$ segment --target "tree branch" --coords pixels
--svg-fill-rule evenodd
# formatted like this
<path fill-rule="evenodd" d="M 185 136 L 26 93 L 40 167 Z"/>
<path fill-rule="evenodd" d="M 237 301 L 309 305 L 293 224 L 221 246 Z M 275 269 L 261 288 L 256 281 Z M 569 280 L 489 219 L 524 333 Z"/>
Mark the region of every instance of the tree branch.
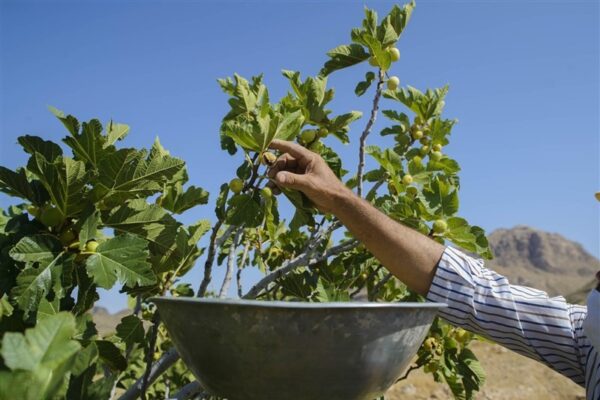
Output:
<path fill-rule="evenodd" d="M 165 352 L 161 358 L 157 362 L 153 364 L 147 378 L 147 384 L 151 384 L 180 358 L 179 354 L 174 347 Z M 142 380 L 140 377 L 118 400 L 133 400 L 139 397 L 142 390 Z"/>
<path fill-rule="evenodd" d="M 396 380 L 396 383 L 407 378 L 410 373 L 415 370 L 419 369 L 422 365 L 416 364 L 409 368 L 403 376 Z"/>
<path fill-rule="evenodd" d="M 239 263 L 236 275 L 237 288 L 238 296 L 240 299 L 243 295 L 242 290 L 241 275 L 242 269 L 245 263 L 250 247 L 250 242 L 246 242 L 240 263 Z"/>
<path fill-rule="evenodd" d="M 358 245 L 360 243 L 355 240 L 351 240 L 330 248 L 324 252 L 322 256 L 311 259 L 312 251 L 303 254 L 285 263 L 278 269 L 266 276 L 249 290 L 247 294 L 242 297 L 245 299 L 250 299 L 255 297 L 271 283 L 290 273 L 300 267 L 316 264 L 330 257 L 344 252 L 350 250 Z"/>
<path fill-rule="evenodd" d="M 150 339 L 147 353 L 146 354 L 146 368 L 143 377 L 142 376 L 141 395 L 142 399 L 145 400 L 146 398 L 146 392 L 148 385 L 148 378 L 151 371 L 153 356 L 158 334 L 158 329 L 161 322 L 159 313 L 155 311 L 155 313 L 152 319 L 153 324 L 151 330 Z"/>
<path fill-rule="evenodd" d="M 366 196 L 366 199 L 370 201 L 371 201 L 374 196 L 375 196 L 378 189 L 382 186 L 385 181 L 384 179 L 380 180 L 379 180 L 369 191 Z"/>
<path fill-rule="evenodd" d="M 379 106 L 379 102 L 383 88 L 384 78 L 384 73 L 380 68 L 379 73 L 379 79 L 377 85 L 370 117 L 360 138 L 359 157 L 359 161 L 357 175 L 357 193 L 359 197 L 362 195 L 363 183 L 363 174 L 365 163 L 365 148 L 367 136 L 370 134 L 372 127 L 376 119 Z"/>
<path fill-rule="evenodd" d="M 210 240 L 209 249 L 204 268 L 204 276 L 200 286 L 196 295 L 196 297 L 204 297 L 208 287 L 212 278 L 212 267 L 217 248 L 221 246 L 227 240 L 231 233 L 236 227 L 231 225 L 226 230 L 217 240 L 218 231 L 224 222 L 220 219 L 213 228 Z"/>
<path fill-rule="evenodd" d="M 186 400 L 194 396 L 201 396 L 205 394 L 200 392 L 204 390 L 198 381 L 193 381 L 186 385 L 182 388 L 173 396 L 169 399 L 180 400 Z"/>
<path fill-rule="evenodd" d="M 233 270 L 237 248 L 239 244 L 240 237 L 243 232 L 243 228 L 240 227 L 236 232 L 228 255 L 227 266 L 226 272 L 219 293 L 219 298 L 224 298 L 227 294 L 232 277 Z"/>

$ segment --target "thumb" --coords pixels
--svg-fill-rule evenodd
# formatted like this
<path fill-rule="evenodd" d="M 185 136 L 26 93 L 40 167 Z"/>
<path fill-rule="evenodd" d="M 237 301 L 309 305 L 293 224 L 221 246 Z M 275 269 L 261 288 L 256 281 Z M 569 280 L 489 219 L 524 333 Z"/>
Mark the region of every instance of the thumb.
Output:
<path fill-rule="evenodd" d="M 281 171 L 276 174 L 275 179 L 277 184 L 285 188 L 289 188 L 297 190 L 302 190 L 308 187 L 308 179 L 306 175 L 301 174 L 297 174 L 285 171 Z"/>

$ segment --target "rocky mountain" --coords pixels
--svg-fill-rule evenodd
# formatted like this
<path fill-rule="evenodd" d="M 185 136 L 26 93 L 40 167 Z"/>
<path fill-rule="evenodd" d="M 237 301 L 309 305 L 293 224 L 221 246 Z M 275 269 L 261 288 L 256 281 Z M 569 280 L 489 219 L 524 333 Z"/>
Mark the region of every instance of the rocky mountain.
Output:
<path fill-rule="evenodd" d="M 488 237 L 496 259 L 486 262 L 487 267 L 507 276 L 512 283 L 533 287 L 546 291 L 551 295 L 562 295 L 567 296 L 589 285 L 594 278 L 596 271 L 600 270 L 600 261 L 587 252 L 581 245 L 558 234 L 541 231 L 525 226 L 517 226 L 510 229 L 499 229 L 492 232 Z"/>
<path fill-rule="evenodd" d="M 120 312 L 114 314 L 110 314 L 106 308 L 102 307 L 95 306 L 92 310 L 93 318 L 99 333 L 103 336 L 109 335 L 114 332 L 116 327 L 122 318 L 131 313 L 131 311 L 127 309 L 119 311 Z"/>

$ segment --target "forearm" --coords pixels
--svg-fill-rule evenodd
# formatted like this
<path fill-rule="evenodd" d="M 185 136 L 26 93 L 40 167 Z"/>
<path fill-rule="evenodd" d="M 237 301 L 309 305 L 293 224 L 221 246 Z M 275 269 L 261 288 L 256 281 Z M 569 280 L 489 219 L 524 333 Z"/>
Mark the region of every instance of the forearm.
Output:
<path fill-rule="evenodd" d="M 356 239 L 363 243 L 368 250 L 395 276 L 404 283 L 412 290 L 422 295 L 427 295 L 434 276 L 437 264 L 446 248 L 422 234 L 395 221 L 377 209 L 364 199 L 360 198 L 348 190 L 338 196 L 331 212 L 343 223 Z"/>

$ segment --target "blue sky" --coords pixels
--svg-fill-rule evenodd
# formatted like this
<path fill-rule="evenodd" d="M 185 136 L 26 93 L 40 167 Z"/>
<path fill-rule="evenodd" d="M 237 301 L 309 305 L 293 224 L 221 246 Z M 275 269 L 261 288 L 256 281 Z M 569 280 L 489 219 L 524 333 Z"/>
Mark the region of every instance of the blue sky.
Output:
<path fill-rule="evenodd" d="M 301 70 L 303 76 L 316 74 L 326 59 L 325 51 L 349 41 L 349 29 L 360 24 L 365 4 L 384 15 L 394 3 L 386 1 L 278 1 L 201 1 L 0 1 L 0 164 L 13 168 L 25 164 L 26 156 L 16 145 L 17 135 L 35 134 L 58 141 L 67 133 L 45 108 L 51 104 L 83 120 L 96 117 L 130 124 L 132 130 L 127 145 L 150 146 L 156 135 L 171 153 L 186 160 L 192 183 L 210 190 L 213 200 L 220 184 L 232 178 L 236 161 L 219 149 L 218 126 L 229 107 L 215 80 L 238 72 L 246 77 L 263 71 L 273 99 L 287 92 L 286 80 L 280 74 L 281 69 Z M 522 224 L 562 234 L 581 243 L 593 255 L 600 256 L 600 209 L 592 194 L 600 189 L 599 130 L 599 6 L 597 1 L 423 1 L 418 1 L 416 11 L 398 46 L 403 56 L 391 71 L 404 83 L 423 89 L 450 84 L 445 116 L 460 119 L 446 152 L 462 164 L 461 215 L 488 230 Z M 370 98 L 357 98 L 352 91 L 366 70 L 366 64 L 334 74 L 329 82 L 336 90 L 333 111 L 368 110 Z M 331 140 L 349 168 L 355 169 L 357 153 Z M 211 204 L 184 216 L 186 222 L 213 217 Z M 123 307 L 125 299 L 112 293 L 102 297 L 101 303 L 113 310 Z M 350 136 L 356 138 L 365 121 L 357 122 Z M 189 276 L 197 288 L 200 267 Z M 386 145 L 387 141 L 373 136 L 370 143 Z M 7 196 L 0 196 L 0 206 L 11 204 Z"/>

